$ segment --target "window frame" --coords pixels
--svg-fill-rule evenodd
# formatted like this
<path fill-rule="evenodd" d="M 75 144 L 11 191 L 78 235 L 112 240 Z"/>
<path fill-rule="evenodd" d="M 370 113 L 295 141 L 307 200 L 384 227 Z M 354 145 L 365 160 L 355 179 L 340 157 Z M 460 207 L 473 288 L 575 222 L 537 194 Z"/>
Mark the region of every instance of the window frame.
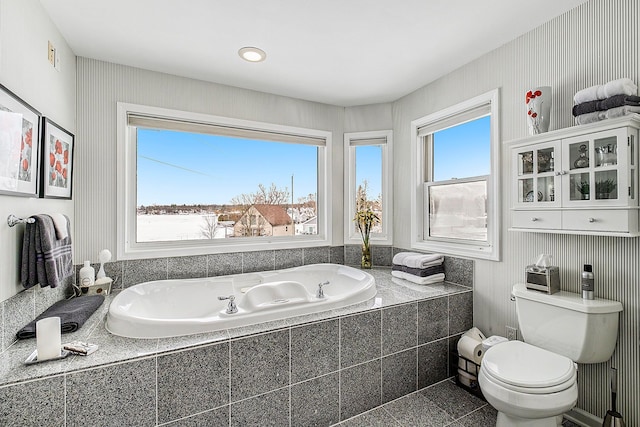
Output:
<path fill-rule="evenodd" d="M 393 175 L 392 171 L 393 159 L 393 130 L 380 130 L 379 131 L 351 132 L 344 134 L 345 184 L 344 192 L 345 196 L 344 203 L 345 208 L 344 233 L 345 244 L 362 244 L 362 239 L 360 235 L 355 229 L 353 219 L 355 215 L 357 186 L 356 179 L 356 147 L 366 145 L 382 145 L 382 181 L 381 185 L 382 193 L 382 199 L 383 233 L 370 233 L 370 243 L 374 245 L 393 245 Z M 386 139 L 385 144 L 367 143 L 361 143 L 367 140 L 381 140 Z"/>
<path fill-rule="evenodd" d="M 411 133 L 412 137 L 411 152 L 412 161 L 411 166 L 411 249 L 458 256 L 496 261 L 500 261 L 501 219 L 501 199 L 500 184 L 501 180 L 500 159 L 501 150 L 499 136 L 499 89 L 495 89 L 439 111 L 411 121 Z M 470 121 L 469 116 L 473 116 L 473 111 L 488 106 L 490 113 L 490 171 L 487 182 L 487 245 L 475 241 L 459 239 L 428 238 L 425 229 L 429 220 L 429 211 L 425 185 L 432 175 L 428 164 L 432 157 L 431 148 L 427 141 L 430 135 L 420 136 L 420 130 L 427 127 L 435 129 L 433 132 Z M 448 181 L 438 181 L 444 183 Z"/>
<path fill-rule="evenodd" d="M 331 186 L 331 167 L 332 133 L 328 131 L 266 123 L 156 107 L 122 102 L 117 102 L 117 187 L 118 193 L 116 205 L 117 253 L 118 259 L 136 259 L 235 252 L 326 246 L 331 245 L 332 227 L 332 199 L 329 193 Z M 200 125 L 225 126 L 272 133 L 322 139 L 326 142 L 324 146 L 318 146 L 318 187 L 317 191 L 318 235 L 283 236 L 266 236 L 262 238 L 204 239 L 155 242 L 136 242 L 137 179 L 136 174 L 137 155 L 136 148 L 136 127 L 128 125 L 128 115 L 136 115 L 194 123 Z"/>

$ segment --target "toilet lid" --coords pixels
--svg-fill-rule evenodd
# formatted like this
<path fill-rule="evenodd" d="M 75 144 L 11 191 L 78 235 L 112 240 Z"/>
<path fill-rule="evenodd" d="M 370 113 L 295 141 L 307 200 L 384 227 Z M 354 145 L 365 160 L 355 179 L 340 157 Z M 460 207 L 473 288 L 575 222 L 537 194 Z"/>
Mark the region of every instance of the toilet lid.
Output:
<path fill-rule="evenodd" d="M 525 388 L 548 388 L 565 383 L 575 377 L 575 369 L 573 361 L 568 358 L 520 341 L 510 341 L 495 346 L 487 350 L 482 361 L 482 368 L 492 377 L 507 384 Z"/>

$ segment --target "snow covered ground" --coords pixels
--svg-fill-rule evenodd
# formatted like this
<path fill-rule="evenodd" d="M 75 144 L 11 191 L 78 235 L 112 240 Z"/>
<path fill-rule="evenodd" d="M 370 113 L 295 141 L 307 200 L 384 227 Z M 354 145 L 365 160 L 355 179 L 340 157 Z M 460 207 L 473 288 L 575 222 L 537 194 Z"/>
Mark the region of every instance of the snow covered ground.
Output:
<path fill-rule="evenodd" d="M 206 222 L 203 215 L 197 214 L 188 214 L 184 215 L 137 215 L 137 242 L 185 240 L 206 239 L 202 231 L 206 230 Z M 225 238 L 225 227 L 217 227 L 215 234 L 215 238 Z M 233 233 L 233 228 L 229 228 L 229 233 Z"/>

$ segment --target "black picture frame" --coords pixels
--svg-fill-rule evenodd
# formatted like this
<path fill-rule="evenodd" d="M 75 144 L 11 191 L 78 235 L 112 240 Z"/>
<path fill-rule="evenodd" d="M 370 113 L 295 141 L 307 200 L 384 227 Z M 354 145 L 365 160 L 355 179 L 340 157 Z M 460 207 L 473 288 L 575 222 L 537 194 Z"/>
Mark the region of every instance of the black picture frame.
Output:
<path fill-rule="evenodd" d="M 34 108 L 0 83 L 0 194 L 27 197 L 38 197 L 39 190 L 41 155 L 40 142 L 41 114 Z"/>
<path fill-rule="evenodd" d="M 47 117 L 42 117 L 42 136 L 41 140 L 42 152 L 41 157 L 42 161 L 40 185 L 41 190 L 40 194 L 40 198 L 72 199 L 73 155 L 75 144 L 75 139 L 74 135 L 51 120 Z"/>

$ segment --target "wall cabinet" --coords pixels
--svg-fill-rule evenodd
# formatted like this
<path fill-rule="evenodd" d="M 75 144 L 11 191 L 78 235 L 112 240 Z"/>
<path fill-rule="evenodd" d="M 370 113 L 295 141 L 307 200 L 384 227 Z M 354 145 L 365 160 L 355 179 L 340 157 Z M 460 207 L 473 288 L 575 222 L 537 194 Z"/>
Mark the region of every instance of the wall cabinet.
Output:
<path fill-rule="evenodd" d="M 554 131 L 509 143 L 511 159 L 512 176 L 511 230 L 575 234 L 614 235 L 631 237 L 640 235 L 638 220 L 638 159 L 637 146 L 640 114 L 617 119 Z"/>

